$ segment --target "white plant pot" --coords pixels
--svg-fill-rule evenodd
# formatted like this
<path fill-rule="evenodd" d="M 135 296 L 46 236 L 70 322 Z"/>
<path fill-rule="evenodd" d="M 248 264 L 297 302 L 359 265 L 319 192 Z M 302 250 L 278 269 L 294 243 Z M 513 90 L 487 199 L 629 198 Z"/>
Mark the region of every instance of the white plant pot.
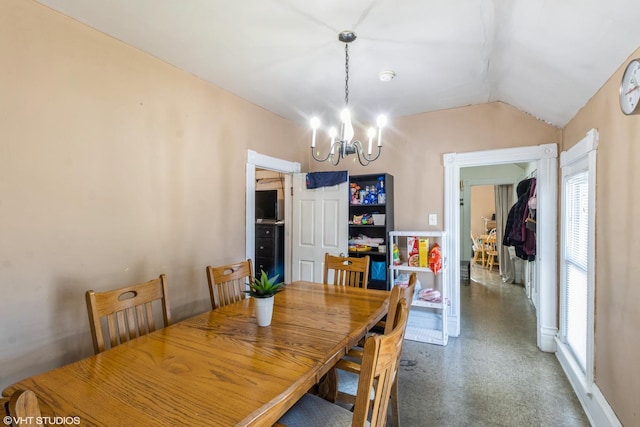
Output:
<path fill-rule="evenodd" d="M 273 312 L 274 296 L 266 298 L 258 298 L 254 297 L 256 310 L 256 316 L 258 325 L 262 327 L 271 325 L 272 314 Z"/>

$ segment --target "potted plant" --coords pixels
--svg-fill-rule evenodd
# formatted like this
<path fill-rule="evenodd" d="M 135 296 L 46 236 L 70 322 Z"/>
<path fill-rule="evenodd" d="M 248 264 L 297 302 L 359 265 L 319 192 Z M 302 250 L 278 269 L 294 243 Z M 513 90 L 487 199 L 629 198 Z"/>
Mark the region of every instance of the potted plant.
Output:
<path fill-rule="evenodd" d="M 253 279 L 253 282 L 248 284 L 250 288 L 248 292 L 251 296 L 255 298 L 256 312 L 257 321 L 259 326 L 266 326 L 270 325 L 272 316 L 274 299 L 273 296 L 284 289 L 284 282 L 277 282 L 279 274 L 269 278 L 265 271 L 261 271 L 260 276 Z"/>

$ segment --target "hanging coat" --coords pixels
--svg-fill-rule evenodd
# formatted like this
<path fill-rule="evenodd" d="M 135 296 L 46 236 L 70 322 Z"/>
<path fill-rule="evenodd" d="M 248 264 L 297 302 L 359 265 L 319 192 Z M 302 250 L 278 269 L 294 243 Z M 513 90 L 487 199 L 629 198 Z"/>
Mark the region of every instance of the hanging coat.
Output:
<path fill-rule="evenodd" d="M 535 235 L 532 231 L 527 229 L 525 221 L 528 214 L 528 201 L 530 197 L 534 192 L 536 182 L 536 178 L 529 178 L 519 182 L 516 189 L 518 199 L 509 211 L 505 227 L 503 241 L 503 245 L 508 246 L 514 246 L 516 254 L 519 258 L 531 261 L 535 259 L 536 244 Z"/>

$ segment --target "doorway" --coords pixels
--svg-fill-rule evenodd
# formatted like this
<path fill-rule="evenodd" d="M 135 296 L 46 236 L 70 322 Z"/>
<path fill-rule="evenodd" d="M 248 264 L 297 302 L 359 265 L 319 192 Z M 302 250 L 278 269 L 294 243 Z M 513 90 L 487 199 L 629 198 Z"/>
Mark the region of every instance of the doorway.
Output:
<path fill-rule="evenodd" d="M 246 206 L 245 240 L 245 259 L 249 258 L 253 259 L 255 254 L 255 207 L 256 169 L 263 169 L 281 173 L 284 175 L 284 188 L 291 188 L 292 184 L 292 174 L 300 172 L 300 163 L 285 160 L 261 154 L 251 150 L 247 150 L 245 206 Z M 284 191 L 284 258 L 285 262 L 284 273 L 284 282 L 289 283 L 291 275 L 291 269 L 289 261 L 291 258 L 291 248 L 289 242 L 291 218 L 291 193 L 288 191 Z"/>
<path fill-rule="evenodd" d="M 448 244 L 451 249 L 449 265 L 459 267 L 461 258 L 460 237 L 461 222 L 460 213 L 460 169 L 466 167 L 499 165 L 513 163 L 522 163 L 535 162 L 537 171 L 538 224 L 537 243 L 538 253 L 534 276 L 539 290 L 534 303 L 537 308 L 537 347 L 546 352 L 556 352 L 555 337 L 558 331 L 557 320 L 557 254 L 556 249 L 557 217 L 557 144 L 546 144 L 538 146 L 525 147 L 464 153 L 448 153 L 443 156 L 445 171 L 445 228 Z M 460 335 L 460 268 L 451 268 L 448 283 L 451 300 L 448 316 L 450 336 Z"/>

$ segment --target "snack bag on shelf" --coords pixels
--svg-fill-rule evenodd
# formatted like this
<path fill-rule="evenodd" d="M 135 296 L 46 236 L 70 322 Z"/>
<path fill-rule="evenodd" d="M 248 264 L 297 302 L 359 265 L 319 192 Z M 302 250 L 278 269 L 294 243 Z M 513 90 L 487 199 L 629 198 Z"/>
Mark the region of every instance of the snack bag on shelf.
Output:
<path fill-rule="evenodd" d="M 416 237 L 407 237 L 407 251 L 408 265 L 412 267 L 420 267 L 419 256 L 419 239 Z"/>
<path fill-rule="evenodd" d="M 428 267 L 429 253 L 429 239 L 427 238 L 420 238 L 419 241 L 419 267 L 424 268 Z"/>
<path fill-rule="evenodd" d="M 435 243 L 430 252 L 429 259 L 429 268 L 433 271 L 434 275 L 438 274 L 442 267 L 442 262 L 439 244 Z"/>
<path fill-rule="evenodd" d="M 422 300 L 435 303 L 438 302 L 442 302 L 441 295 L 441 293 L 437 290 L 430 288 L 426 289 L 421 289 L 419 292 L 419 299 Z"/>
<path fill-rule="evenodd" d="M 400 258 L 400 254 L 398 246 L 394 242 L 393 247 L 393 264 L 396 265 L 400 265 L 401 263 Z"/>
<path fill-rule="evenodd" d="M 396 279 L 394 281 L 394 285 L 399 286 L 405 288 L 408 286 L 409 280 L 409 275 L 403 273 L 398 275 Z"/>

